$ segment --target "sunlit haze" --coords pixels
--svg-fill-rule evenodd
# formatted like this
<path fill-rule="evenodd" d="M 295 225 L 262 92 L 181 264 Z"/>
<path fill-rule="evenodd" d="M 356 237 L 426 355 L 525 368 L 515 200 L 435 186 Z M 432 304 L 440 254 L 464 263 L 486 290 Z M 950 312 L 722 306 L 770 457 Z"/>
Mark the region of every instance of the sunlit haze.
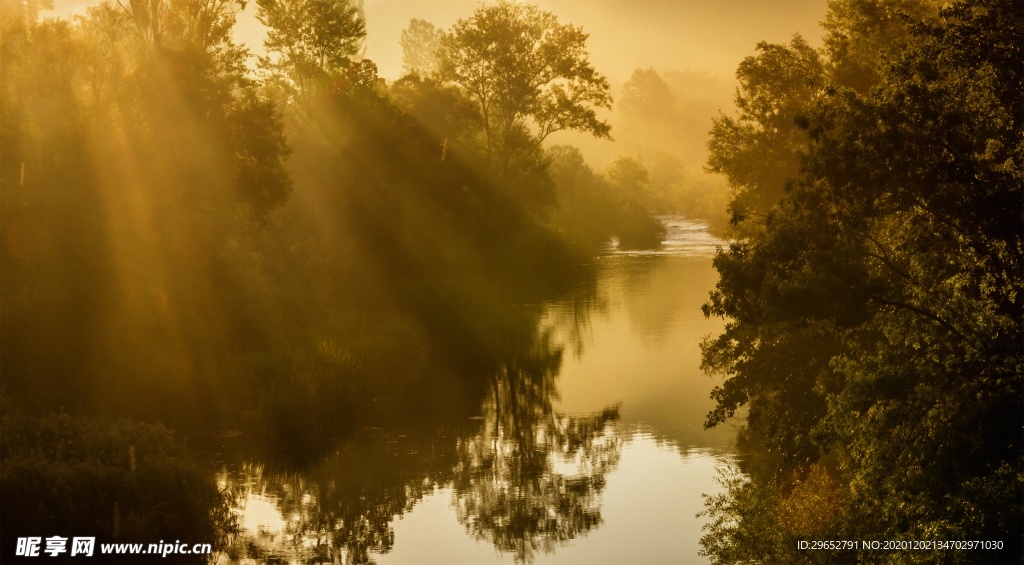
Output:
<path fill-rule="evenodd" d="M 795 33 L 800 33 L 815 46 L 820 45 L 820 23 L 827 9 L 825 0 L 547 0 L 533 3 L 557 15 L 561 22 L 577 25 L 591 35 L 588 43 L 593 64 L 616 84 L 624 83 L 635 69 L 652 67 L 660 71 L 688 69 L 707 73 L 731 80 L 737 64 L 752 53 L 757 41 L 786 42 Z M 458 19 L 467 17 L 484 2 L 473 0 L 366 0 L 364 6 L 367 21 L 366 56 L 377 64 L 381 77 L 396 79 L 402 72 L 402 53 L 398 37 L 412 18 L 424 19 L 441 28 L 447 28 Z M 243 43 L 255 53 L 262 53 L 263 28 L 255 17 L 256 3 L 250 0 L 244 14 L 239 17 L 234 33 L 236 41 Z M 86 6 L 98 4 L 93 0 L 55 0 L 52 15 L 63 16 L 82 11 Z"/>
<path fill-rule="evenodd" d="M 499 563 L 518 565 L 653 563 L 1022 563 L 1024 329 L 1023 0 L 0 0 L 0 564 L 90 556 L 98 563 Z"/>

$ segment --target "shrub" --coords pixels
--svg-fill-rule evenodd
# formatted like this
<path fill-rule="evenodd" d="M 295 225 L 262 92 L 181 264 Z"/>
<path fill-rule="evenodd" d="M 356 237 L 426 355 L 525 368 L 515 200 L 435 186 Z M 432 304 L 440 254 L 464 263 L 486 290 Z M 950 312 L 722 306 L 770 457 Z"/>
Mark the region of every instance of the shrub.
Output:
<path fill-rule="evenodd" d="M 216 548 L 222 545 L 219 537 L 234 529 L 233 517 L 210 472 L 191 459 L 183 446 L 166 427 L 120 419 L 60 413 L 37 417 L 5 412 L 0 440 L 0 490 L 3 500 L 0 516 L 4 561 L 13 557 L 16 537 L 30 536 L 95 537 L 97 553 L 101 543 L 117 542 L 146 544 L 163 542 L 210 543 Z M 197 562 L 205 562 L 205 556 L 194 556 Z M 141 556 L 132 556 L 129 560 L 137 563 Z"/>

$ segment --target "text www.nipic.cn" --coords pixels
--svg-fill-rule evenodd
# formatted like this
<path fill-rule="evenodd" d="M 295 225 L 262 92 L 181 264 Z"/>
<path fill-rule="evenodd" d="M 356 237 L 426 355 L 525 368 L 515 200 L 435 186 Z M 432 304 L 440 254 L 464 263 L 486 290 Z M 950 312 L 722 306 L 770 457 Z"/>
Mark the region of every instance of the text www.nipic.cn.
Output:
<path fill-rule="evenodd" d="M 71 539 L 70 550 L 68 546 L 69 537 L 53 536 L 47 538 L 37 537 L 17 537 L 16 556 L 27 557 L 35 557 L 44 554 L 54 557 L 67 553 L 71 556 L 78 556 L 89 557 L 93 556 L 96 546 L 95 537 L 75 537 Z M 100 554 L 113 555 L 159 555 L 163 558 L 172 555 L 209 554 L 213 551 L 211 544 L 185 544 L 177 540 L 173 543 L 166 543 L 162 540 L 158 543 L 145 544 L 137 543 L 108 543 L 100 544 Z"/>

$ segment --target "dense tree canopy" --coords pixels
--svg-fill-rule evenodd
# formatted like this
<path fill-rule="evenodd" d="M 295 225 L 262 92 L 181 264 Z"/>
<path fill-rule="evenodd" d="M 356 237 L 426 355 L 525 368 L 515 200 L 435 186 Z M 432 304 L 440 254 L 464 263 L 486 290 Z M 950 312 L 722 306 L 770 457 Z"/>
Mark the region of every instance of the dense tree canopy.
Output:
<path fill-rule="evenodd" d="M 795 177 L 799 169 L 799 155 L 806 145 L 806 133 L 796 125 L 796 119 L 819 97 L 824 86 L 824 70 L 820 55 L 801 36 L 795 36 L 789 45 L 758 43 L 758 55 L 746 58 L 737 69 L 737 77 L 740 84 L 735 101 L 740 114 L 736 117 L 722 115 L 714 121 L 709 144 L 708 166 L 711 171 L 726 175 L 734 192 L 730 210 L 737 221 L 734 226 L 741 233 L 764 222 L 765 216 L 783 196 L 786 182 Z"/>
<path fill-rule="evenodd" d="M 1024 389 L 1021 268 L 1024 257 L 1021 66 L 1024 33 L 1020 3 L 960 2 L 943 9 L 939 15 L 905 23 L 905 32 L 873 61 L 877 84 L 867 92 L 842 86 L 845 70 L 815 97 L 802 97 L 807 88 L 799 80 L 781 91 L 764 90 L 766 108 L 794 108 L 786 112 L 758 112 L 766 116 L 797 115 L 807 140 L 803 167 L 787 175 L 790 190 L 770 193 L 773 170 L 747 177 L 779 203 L 767 212 L 762 230 L 736 241 L 715 259 L 722 278 L 705 311 L 729 319 L 725 333 L 704 343 L 705 367 L 727 374 L 727 381 L 714 392 L 719 405 L 707 422 L 713 426 L 748 404 L 747 430 L 781 458 L 780 472 L 805 473 L 826 451 L 838 454 L 841 512 L 831 517 L 839 532 L 914 539 L 965 537 L 1006 540 L 1005 552 L 949 553 L 944 560 L 970 562 L 1019 559 L 1022 483 L 1022 393 Z M 749 130 L 753 137 L 741 142 L 719 121 L 715 140 L 743 151 L 754 150 L 775 135 L 772 129 Z M 744 527 L 719 523 L 706 544 L 721 556 L 723 536 L 739 535 Z"/>

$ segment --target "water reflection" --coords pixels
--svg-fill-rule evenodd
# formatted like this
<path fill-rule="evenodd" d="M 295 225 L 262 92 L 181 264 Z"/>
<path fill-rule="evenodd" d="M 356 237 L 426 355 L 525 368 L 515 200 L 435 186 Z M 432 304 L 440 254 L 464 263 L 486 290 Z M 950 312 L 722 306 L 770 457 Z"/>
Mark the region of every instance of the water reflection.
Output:
<path fill-rule="evenodd" d="M 528 335 L 513 339 L 515 323 L 504 327 L 502 355 L 495 358 L 497 369 L 491 374 L 479 417 L 464 422 L 434 422 L 427 432 L 368 429 L 332 444 L 331 452 L 315 464 L 293 469 L 286 460 L 269 463 L 246 462 L 233 471 L 223 470 L 219 480 L 231 493 L 245 530 L 223 558 L 340 563 L 366 563 L 391 550 L 395 542 L 392 522 L 437 488 L 450 488 L 456 517 L 469 533 L 528 563 L 539 550 L 545 552 L 601 524 L 600 495 L 608 471 L 618 462 L 621 444 L 613 425 L 619 414 L 614 407 L 586 416 L 568 416 L 552 410 L 563 350 L 552 341 L 550 332 L 538 332 L 534 325 Z"/>
<path fill-rule="evenodd" d="M 593 311 L 589 320 L 587 354 L 563 364 L 559 378 L 560 397 L 555 408 L 570 413 L 585 413 L 615 403 L 620 403 L 623 423 L 628 427 L 640 425 L 660 439 L 671 441 L 684 450 L 712 450 L 719 453 L 731 452 L 736 431 L 724 425 L 706 432 L 703 427 L 704 418 L 714 405 L 708 394 L 715 382 L 700 371 L 700 342 L 705 336 L 722 331 L 722 321 L 705 319 L 700 309 L 718 279 L 711 258 L 715 246 L 725 243 L 710 235 L 703 224 L 676 218 L 669 221 L 669 239 L 660 254 L 637 252 L 610 253 L 601 258 L 596 294 L 602 301 L 601 307 Z M 570 342 L 561 321 L 569 315 L 559 309 L 567 306 L 553 305 L 546 321 L 557 334 L 556 341 Z"/>
<path fill-rule="evenodd" d="M 619 418 L 615 407 L 587 417 L 570 417 L 553 413 L 550 408 L 550 395 L 544 404 L 524 407 L 514 378 L 496 384 L 492 398 L 486 404 L 483 428 L 480 434 L 460 442 L 460 461 L 455 471 L 453 504 L 459 521 L 474 538 L 491 541 L 499 551 L 511 553 L 517 562 L 531 562 L 538 551 L 551 552 L 558 545 L 587 532 L 601 523 L 600 494 L 605 484 L 605 475 L 618 463 L 622 441 L 611 424 Z"/>
<path fill-rule="evenodd" d="M 718 328 L 698 311 L 715 279 L 707 247 L 716 241 L 692 221 L 670 224 L 670 254 L 607 254 L 598 265 L 598 277 L 556 301 L 537 301 L 479 323 L 477 363 L 471 365 L 479 409 L 472 418 L 444 419 L 436 414 L 407 425 L 393 422 L 330 442 L 318 458 L 228 457 L 218 479 L 233 496 L 242 528 L 232 548 L 219 557 L 223 561 L 251 559 L 268 562 L 364 563 L 373 562 L 547 562 L 696 561 L 701 522 L 694 516 L 704 508 L 699 495 L 716 491 L 714 468 L 732 457 L 728 430 L 704 434 L 701 424 L 709 406 L 712 382 L 699 372 L 699 339 Z M 239 452 L 246 453 L 245 438 L 236 438 Z"/>
<path fill-rule="evenodd" d="M 445 432 L 419 437 L 368 429 L 356 436 L 335 443 L 332 452 L 315 465 L 292 469 L 287 461 L 268 463 L 245 462 L 232 470 L 224 469 L 219 478 L 223 486 L 229 489 L 246 529 L 225 557 L 232 560 L 251 558 L 269 562 L 368 563 L 372 554 L 389 551 L 395 542 L 391 521 L 405 512 L 436 486 L 450 481 L 450 470 L 455 459 L 455 445 Z"/>
<path fill-rule="evenodd" d="M 252 559 L 269 562 L 370 563 L 374 555 L 388 553 L 396 542 L 392 522 L 439 488 L 449 489 L 457 520 L 478 539 L 489 541 L 500 551 L 513 553 L 517 561 L 530 562 L 537 551 L 548 551 L 601 523 L 599 495 L 605 483 L 605 475 L 618 461 L 622 441 L 615 432 L 616 409 L 584 417 L 569 417 L 531 406 L 522 410 L 499 410 L 492 398 L 483 418 L 432 436 L 416 436 L 366 429 L 360 436 L 336 443 L 336 450 L 315 466 L 296 470 L 250 461 L 219 474 L 220 485 L 232 494 L 243 530 L 230 550 L 221 556 L 222 561 Z M 496 387 L 499 391 L 511 389 L 508 382 Z"/>

